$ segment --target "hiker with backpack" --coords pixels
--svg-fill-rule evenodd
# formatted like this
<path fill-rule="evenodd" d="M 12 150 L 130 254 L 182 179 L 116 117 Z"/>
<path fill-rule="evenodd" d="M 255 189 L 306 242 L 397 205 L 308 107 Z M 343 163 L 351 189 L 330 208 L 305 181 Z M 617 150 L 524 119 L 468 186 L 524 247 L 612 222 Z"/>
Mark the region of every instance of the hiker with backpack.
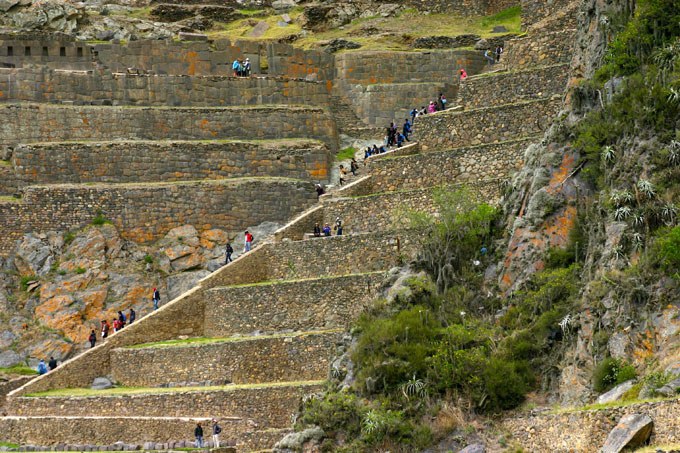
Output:
<path fill-rule="evenodd" d="M 118 315 L 119 325 L 121 329 L 126 326 L 125 325 L 127 320 L 126 316 L 121 312 L 123 311 L 118 311 Z"/>
<path fill-rule="evenodd" d="M 446 105 L 447 101 L 443 93 L 440 93 L 439 96 L 438 100 L 439 106 L 439 111 L 440 109 L 442 111 L 446 109 Z"/>
<path fill-rule="evenodd" d="M 408 118 L 406 118 L 404 124 L 402 128 L 402 136 L 403 134 L 405 140 L 407 141 L 411 141 L 409 139 L 409 135 L 411 131 L 411 124 L 408 120 Z"/>
<path fill-rule="evenodd" d="M 107 338 L 111 327 L 106 320 L 102 320 L 101 323 L 101 327 L 102 329 L 101 334 L 103 339 L 105 339 Z"/>
<path fill-rule="evenodd" d="M 246 253 L 250 251 L 252 246 L 252 243 L 254 238 L 252 234 L 247 230 L 246 230 L 244 234 L 245 236 L 244 253 Z"/>
<path fill-rule="evenodd" d="M 219 448 L 219 434 L 220 434 L 222 430 L 220 426 L 218 425 L 217 420 L 214 419 L 212 420 L 213 424 L 213 428 L 212 430 L 213 434 L 213 438 L 214 448 Z"/>
<path fill-rule="evenodd" d="M 40 363 L 39 361 L 37 372 L 38 371 L 40 375 L 43 375 L 47 373 L 47 367 L 45 363 L 44 359 L 40 359 Z"/>
<path fill-rule="evenodd" d="M 342 235 L 343 228 L 342 221 L 339 216 L 336 219 L 336 223 L 334 227 L 334 229 L 337 233 L 335 234 L 339 235 L 337 236 Z"/>
<path fill-rule="evenodd" d="M 233 261 L 231 257 L 233 253 L 233 249 L 230 243 L 227 243 L 226 248 L 226 254 L 225 261 L 224 265 L 228 264 L 229 262 Z"/>

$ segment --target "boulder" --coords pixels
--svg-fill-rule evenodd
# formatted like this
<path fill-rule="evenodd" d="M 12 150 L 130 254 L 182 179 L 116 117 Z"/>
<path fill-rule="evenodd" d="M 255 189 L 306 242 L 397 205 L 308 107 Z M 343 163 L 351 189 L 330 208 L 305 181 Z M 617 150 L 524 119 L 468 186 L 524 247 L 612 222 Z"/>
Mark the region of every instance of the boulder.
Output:
<path fill-rule="evenodd" d="M 316 426 L 299 432 L 289 433 L 285 437 L 275 444 L 274 450 L 280 449 L 285 450 L 287 449 L 294 451 L 302 451 L 303 444 L 311 440 L 320 440 L 325 434 L 322 428 Z"/>
<path fill-rule="evenodd" d="M 178 39 L 181 41 L 207 41 L 209 37 L 205 34 L 198 33 L 194 33 L 180 32 L 178 35 Z"/>
<path fill-rule="evenodd" d="M 11 350 L 8 350 L 0 353 L 0 367 L 10 367 L 19 364 L 23 362 L 23 357 L 16 352 Z"/>
<path fill-rule="evenodd" d="M 0 12 L 6 12 L 13 7 L 20 3 L 20 0 L 0 0 Z"/>
<path fill-rule="evenodd" d="M 186 272 L 168 277 L 167 282 L 167 301 L 171 300 L 179 296 L 185 292 L 193 288 L 198 282 L 200 280 L 210 274 L 210 272 L 206 270 L 201 270 L 194 272 Z"/>
<path fill-rule="evenodd" d="M 270 27 L 266 22 L 263 21 L 259 21 L 251 31 L 248 36 L 252 38 L 261 38 Z"/>
<path fill-rule="evenodd" d="M 620 452 L 625 448 L 634 448 L 645 443 L 651 434 L 653 426 L 653 422 L 651 418 L 644 414 L 629 414 L 621 418 L 619 422 L 610 433 L 599 453 L 616 453 Z"/>
<path fill-rule="evenodd" d="M 467 446 L 459 451 L 459 453 L 485 453 L 486 451 L 484 445 L 477 443 L 475 443 Z"/>
<path fill-rule="evenodd" d="M 16 340 L 16 336 L 10 331 L 6 330 L 0 333 L 0 349 L 3 349 L 8 347 Z"/>
<path fill-rule="evenodd" d="M 340 50 L 349 49 L 357 49 L 361 47 L 361 44 L 352 41 L 348 41 L 341 38 L 337 38 L 330 41 L 323 46 L 329 51 L 334 53 Z"/>
<path fill-rule="evenodd" d="M 629 380 L 615 387 L 609 391 L 599 396 L 597 400 L 597 404 L 604 404 L 615 401 L 621 398 L 626 392 L 632 388 L 634 384 L 634 380 Z"/>
<path fill-rule="evenodd" d="M 15 265 L 20 274 L 26 276 L 34 275 L 41 276 L 46 274 L 50 271 L 50 267 L 52 260 L 50 246 L 44 243 L 37 237 L 31 234 L 26 234 L 16 250 L 15 257 Z"/>
<path fill-rule="evenodd" d="M 499 26 L 494 26 L 492 32 L 490 33 L 503 33 L 508 32 L 507 28 L 505 26 L 501 25 Z"/>
<path fill-rule="evenodd" d="M 670 397 L 678 394 L 678 392 L 680 389 L 680 376 L 661 387 L 656 389 L 656 393 L 662 394 L 662 395 Z"/>
<path fill-rule="evenodd" d="M 89 387 L 93 390 L 104 390 L 108 389 L 113 388 L 113 386 L 112 382 L 108 379 L 104 377 L 99 377 L 95 378 L 91 387 Z"/>
<path fill-rule="evenodd" d="M 280 11 L 287 11 L 295 7 L 297 5 L 296 4 L 295 0 L 276 0 L 272 2 L 272 7 L 277 10 Z"/>
<path fill-rule="evenodd" d="M 477 50 L 484 50 L 489 48 L 489 44 L 487 40 L 485 39 L 481 39 L 475 43 L 474 48 Z"/>
<path fill-rule="evenodd" d="M 680 376 L 680 362 L 675 362 L 667 367 L 665 370 L 665 373 L 670 374 L 676 377 Z"/>

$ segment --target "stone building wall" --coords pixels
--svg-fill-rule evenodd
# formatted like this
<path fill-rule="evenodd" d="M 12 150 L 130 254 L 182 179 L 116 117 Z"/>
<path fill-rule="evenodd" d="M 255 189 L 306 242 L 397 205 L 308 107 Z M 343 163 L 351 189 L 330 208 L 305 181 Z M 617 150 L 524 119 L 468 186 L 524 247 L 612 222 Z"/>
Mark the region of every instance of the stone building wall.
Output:
<path fill-rule="evenodd" d="M 624 415 L 638 413 L 646 414 L 655 422 L 649 445 L 657 445 L 676 444 L 680 439 L 680 402 L 677 398 L 665 401 L 642 403 L 596 410 L 512 418 L 504 420 L 503 426 L 511 432 L 514 439 L 527 451 L 571 451 L 584 453 L 598 451 L 604 444 L 609 433 Z"/>
<path fill-rule="evenodd" d="M 127 107 L 69 106 L 34 104 L 2 104 L 0 108 L 0 136 L 7 137 L 10 142 L 21 143 L 64 141 L 156 140 L 160 137 L 167 140 L 266 139 L 295 138 L 305 137 L 321 140 L 335 152 L 337 148 L 337 135 L 333 119 L 326 110 L 318 107 L 292 107 L 277 106 L 205 108 Z"/>
<path fill-rule="evenodd" d="M 355 319 L 363 309 L 365 304 L 376 297 L 384 276 L 383 272 L 283 282 L 274 282 L 264 285 L 214 288 L 206 291 L 205 336 L 217 337 L 257 331 L 272 332 L 285 330 L 304 331 L 315 329 L 324 329 L 345 328 Z"/>
<path fill-rule="evenodd" d="M 13 150 L 12 156 L 13 172 L 7 172 L 19 181 L 22 186 L 38 184 L 103 182 L 112 183 L 130 183 L 182 181 L 244 177 L 285 177 L 319 182 L 328 180 L 331 162 L 330 154 L 324 145 L 319 142 L 307 140 L 274 140 L 263 142 L 231 141 L 194 142 L 171 141 L 165 142 L 109 142 L 97 143 L 85 142 L 47 143 L 20 145 Z M 0 165 L 0 175 L 7 168 L 12 168 Z"/>
<path fill-rule="evenodd" d="M 552 16 L 557 12 L 567 7 L 574 0 L 553 0 L 549 1 L 541 0 L 521 0 L 521 25 L 523 31 L 531 25 L 545 18 Z"/>
<path fill-rule="evenodd" d="M 566 89 L 569 72 L 569 64 L 558 64 L 545 67 L 507 73 L 490 74 L 469 78 L 460 84 L 458 95 L 458 103 L 468 109 L 480 108 L 505 104 L 510 99 L 517 101 L 536 99 L 548 97 L 554 94 L 562 94 Z"/>
<path fill-rule="evenodd" d="M 520 4 L 518 0 L 501 0 L 497 1 L 489 0 L 460 0 L 456 1 L 446 0 L 403 0 L 401 3 L 418 9 L 422 11 L 429 11 L 435 13 L 445 13 L 454 14 L 462 16 L 481 16 L 494 14 Z"/>
<path fill-rule="evenodd" d="M 561 96 L 531 101 L 527 101 L 486 108 L 462 111 L 448 112 L 439 112 L 420 117 L 414 135 L 415 139 L 421 141 L 421 147 L 426 150 L 441 150 L 465 146 L 515 139 L 519 137 L 526 137 L 544 132 L 560 109 L 562 104 Z"/>
<path fill-rule="evenodd" d="M 112 370 L 113 377 L 120 385 L 128 387 L 153 387 L 170 383 L 211 382 L 220 385 L 229 383 L 242 384 L 273 382 L 322 380 L 327 377 L 329 364 L 330 353 L 342 336 L 342 332 L 334 331 L 328 333 L 300 335 L 291 334 L 287 336 L 234 338 L 220 343 L 163 347 L 116 349 L 111 354 L 112 363 L 116 364 Z"/>
<path fill-rule="evenodd" d="M 65 34 L 37 33 L 27 33 L 22 35 L 6 34 L 0 34 L 0 64 L 4 67 L 20 68 L 31 66 L 43 66 L 55 69 L 82 70 L 93 70 L 93 54 L 90 46 L 83 42 L 76 41 L 72 36 Z"/>
<path fill-rule="evenodd" d="M 420 154 L 391 158 L 379 158 L 369 161 L 368 173 L 372 176 L 351 190 L 350 195 L 364 195 L 389 191 L 414 189 L 458 183 L 467 183 L 483 181 L 495 181 L 501 179 L 508 179 L 513 171 L 522 167 L 525 148 L 534 140 L 531 138 L 459 148 L 453 151 Z"/>
<path fill-rule="evenodd" d="M 274 178 L 266 179 L 243 178 L 226 180 L 156 184 L 148 184 L 75 186 L 61 185 L 27 187 L 23 189 L 25 199 L 19 204 L 0 204 L 0 230 L 8 232 L 0 238 L 0 252 L 8 253 L 16 240 L 28 232 L 65 231 L 87 225 L 100 212 L 118 228 L 124 238 L 140 243 L 157 240 L 174 227 L 190 224 L 202 231 L 214 228 L 236 231 L 267 221 L 283 222 L 296 213 L 302 211 L 316 201 L 316 195 L 311 184 L 307 182 Z"/>
<path fill-rule="evenodd" d="M 16 193 L 21 184 L 20 180 L 17 175 L 11 161 L 0 161 L 0 196 L 6 196 L 11 195 Z"/>
<path fill-rule="evenodd" d="M 517 70 L 539 66 L 570 62 L 572 55 L 572 48 L 575 30 L 571 29 L 562 29 L 564 30 L 554 32 L 538 34 L 534 33 L 528 36 L 520 38 L 516 38 L 508 41 L 503 57 L 503 61 L 506 67 L 511 70 Z"/>
<path fill-rule="evenodd" d="M 257 105 L 270 104 L 329 106 L 329 93 L 325 83 L 313 82 L 290 78 L 254 76 L 248 77 L 235 77 L 228 75 L 197 76 L 112 73 L 106 70 L 82 72 L 57 71 L 40 67 L 13 69 L 0 69 L 0 102 L 13 102 L 22 101 L 55 103 L 94 104 L 184 107 Z"/>
<path fill-rule="evenodd" d="M 31 381 L 35 376 L 31 375 L 27 376 L 16 377 L 8 381 L 0 382 L 0 409 L 5 403 L 7 394 Z"/>
<path fill-rule="evenodd" d="M 56 397 L 44 398 L 26 397 L 12 398 L 7 405 L 7 410 L 10 415 L 89 416 L 120 417 L 124 416 L 169 417 L 211 417 L 216 413 L 224 417 L 235 416 L 253 420 L 256 424 L 271 427 L 286 427 L 290 425 L 290 417 L 297 409 L 300 398 L 306 394 L 318 392 L 322 386 L 319 382 L 310 384 L 265 386 L 261 387 L 233 388 L 226 387 L 222 390 L 207 390 L 175 391 L 159 394 L 129 394 L 118 396 L 72 397 Z"/>
<path fill-rule="evenodd" d="M 311 77 L 317 80 L 326 82 L 329 90 L 331 89 L 334 72 L 335 58 L 333 54 L 324 51 L 299 49 L 287 44 L 273 43 L 267 44 L 268 68 L 268 74 L 274 76 L 279 76 L 298 79 L 301 78 Z"/>

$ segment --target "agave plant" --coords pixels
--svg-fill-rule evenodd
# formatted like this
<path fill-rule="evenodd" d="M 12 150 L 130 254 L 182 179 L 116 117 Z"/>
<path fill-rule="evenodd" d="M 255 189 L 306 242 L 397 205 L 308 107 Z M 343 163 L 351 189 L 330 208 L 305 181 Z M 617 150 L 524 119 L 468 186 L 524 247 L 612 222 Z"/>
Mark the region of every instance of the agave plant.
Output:
<path fill-rule="evenodd" d="M 562 319 L 559 324 L 559 326 L 562 331 L 564 336 L 568 336 L 571 330 L 572 318 L 570 314 L 566 314 Z"/>
<path fill-rule="evenodd" d="M 670 92 L 667 97 L 667 101 L 670 103 L 675 104 L 679 102 L 680 102 L 680 90 L 670 87 Z"/>
<path fill-rule="evenodd" d="M 601 155 L 601 157 L 605 165 L 611 162 L 615 159 L 615 149 L 611 146 L 607 146 L 602 150 Z"/>
<path fill-rule="evenodd" d="M 380 414 L 372 409 L 366 413 L 362 421 L 362 430 L 367 434 L 373 434 L 378 432 L 381 430 L 384 423 L 383 419 Z"/>
<path fill-rule="evenodd" d="M 631 214 L 631 208 L 627 206 L 622 206 L 615 210 L 613 215 L 615 220 L 620 221 L 627 219 Z"/>
<path fill-rule="evenodd" d="M 645 221 L 645 217 L 644 213 L 640 212 L 635 212 L 637 213 L 634 213 L 632 218 L 632 222 L 635 227 L 640 227 L 644 225 Z"/>
<path fill-rule="evenodd" d="M 676 165 L 680 164 L 680 142 L 673 140 L 667 149 L 668 151 L 667 159 L 670 165 Z"/>
<path fill-rule="evenodd" d="M 622 247 L 621 246 L 617 246 L 613 248 L 611 252 L 611 256 L 617 260 L 618 260 L 624 257 L 625 255 Z"/>
<path fill-rule="evenodd" d="M 643 236 L 638 232 L 634 232 L 631 236 L 631 244 L 634 250 L 638 250 L 642 248 L 644 241 Z"/>
<path fill-rule="evenodd" d="M 656 193 L 656 191 L 652 183 L 648 180 L 644 179 L 640 179 L 637 183 L 637 187 L 640 192 L 650 198 L 652 198 Z"/>
<path fill-rule="evenodd" d="M 668 203 L 661 208 L 661 215 L 665 224 L 668 226 L 674 224 L 677 218 L 677 208 L 674 204 Z"/>
<path fill-rule="evenodd" d="M 419 398 L 423 398 L 425 394 L 425 383 L 421 380 L 416 378 L 416 376 L 414 373 L 413 377 L 402 386 L 402 393 L 409 399 L 414 396 L 418 396 Z"/>

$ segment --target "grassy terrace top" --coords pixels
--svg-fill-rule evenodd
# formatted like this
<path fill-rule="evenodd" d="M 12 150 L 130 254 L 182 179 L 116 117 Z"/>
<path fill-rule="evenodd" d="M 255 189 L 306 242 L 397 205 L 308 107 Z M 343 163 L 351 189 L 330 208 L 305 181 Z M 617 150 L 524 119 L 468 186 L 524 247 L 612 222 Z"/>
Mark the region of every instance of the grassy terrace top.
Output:
<path fill-rule="evenodd" d="M 167 181 L 140 183 L 136 182 L 126 183 L 97 183 L 91 182 L 79 184 L 66 183 L 59 184 L 32 185 L 27 188 L 68 188 L 81 189 L 85 188 L 98 189 L 121 188 L 146 188 L 189 185 L 205 184 L 216 185 L 238 185 L 253 182 L 284 183 L 290 183 L 311 184 L 307 181 L 298 179 L 282 177 L 241 177 L 218 179 L 201 180 L 179 181 Z"/>
<path fill-rule="evenodd" d="M 575 407 L 577 408 L 570 407 L 557 409 L 546 413 L 547 415 L 589 411 L 605 410 L 611 408 L 634 406 L 638 405 L 651 404 L 675 400 L 676 402 L 680 403 L 680 400 L 678 396 L 672 396 L 670 397 L 661 397 L 646 399 L 630 399 L 618 400 L 607 403 L 597 403 L 581 407 Z"/>
<path fill-rule="evenodd" d="M 173 387 L 167 388 L 145 387 L 117 387 L 105 390 L 94 390 L 87 388 L 76 388 L 56 389 L 38 393 L 25 395 L 28 397 L 79 397 L 126 396 L 191 392 L 225 392 L 251 389 L 272 388 L 295 386 L 310 386 L 319 385 L 326 381 L 291 381 L 285 382 L 217 386 L 193 387 Z"/>
<path fill-rule="evenodd" d="M 12 196 L 0 196 L 0 204 L 20 204 L 24 202 L 21 198 L 17 198 Z"/>
<path fill-rule="evenodd" d="M 371 272 L 339 275 L 325 275 L 318 277 L 300 279 L 278 280 L 265 281 L 253 283 L 249 283 L 214 287 L 209 289 L 209 291 L 215 291 L 233 288 L 243 288 L 257 286 L 277 285 L 295 283 L 301 283 L 318 280 L 324 280 L 346 278 L 357 277 L 362 276 L 384 274 L 386 271 L 375 271 Z"/>
<path fill-rule="evenodd" d="M 128 346 L 122 349 L 153 349 L 179 347 L 208 345 L 237 342 L 246 341 L 253 341 L 271 339 L 296 337 L 300 337 L 314 335 L 321 335 L 329 333 L 335 333 L 343 331 L 343 329 L 329 329 L 327 330 L 313 331 L 284 333 L 267 335 L 251 336 L 238 336 L 232 337 L 210 338 L 204 337 L 192 338 L 181 340 L 172 340 Z"/>
<path fill-rule="evenodd" d="M 98 141 L 67 141 L 45 142 L 33 142 L 26 145 L 32 147 L 53 147 L 61 145 L 84 145 L 94 147 L 110 146 L 131 145 L 167 146 L 182 145 L 208 145 L 231 144 L 239 144 L 258 145 L 262 148 L 275 150 L 285 148 L 293 148 L 315 146 L 325 146 L 324 143 L 318 140 L 305 138 L 282 138 L 280 139 L 269 139 L 255 140 L 233 139 L 205 140 L 120 140 Z M 0 161 L 0 166 L 5 165 L 12 165 L 9 161 Z"/>
<path fill-rule="evenodd" d="M 511 103 L 503 104 L 496 106 L 483 107 L 464 110 L 447 110 L 439 111 L 425 115 L 421 118 L 425 119 L 430 118 L 444 116 L 452 116 L 469 115 L 472 113 L 498 110 L 502 109 L 511 108 L 518 106 L 549 102 L 562 96 L 558 95 L 552 95 L 552 96 Z"/>
<path fill-rule="evenodd" d="M 285 27 L 278 26 L 279 16 L 272 10 L 263 10 L 249 11 L 250 15 L 257 15 L 259 20 L 266 22 L 270 27 L 259 40 L 274 40 L 292 35 L 300 36 L 293 42 L 294 46 L 307 49 L 318 47 L 324 41 L 340 38 L 350 39 L 361 44 L 362 48 L 346 52 L 373 50 L 417 50 L 410 47 L 410 42 L 415 38 L 432 35 L 435 29 L 437 35 L 448 36 L 455 36 L 463 34 L 477 34 L 484 38 L 499 36 L 492 33 L 493 27 L 503 25 L 511 33 L 520 33 L 520 6 L 486 17 L 460 17 L 450 14 L 433 14 L 425 15 L 414 9 L 406 9 L 394 17 L 385 18 L 378 15 L 354 20 L 340 29 L 318 32 L 308 32 L 301 37 L 302 27 L 295 21 L 302 15 L 303 7 L 298 7 L 289 12 L 292 23 Z M 218 23 L 207 33 L 211 39 L 226 38 L 234 41 L 247 39 L 256 22 L 247 17 L 227 24 Z M 368 33 L 371 27 L 378 28 L 382 33 Z"/>
<path fill-rule="evenodd" d="M 476 74 L 467 78 L 463 83 L 468 83 L 476 80 L 483 79 L 491 77 L 499 77 L 516 74 L 526 74 L 527 72 L 544 70 L 562 66 L 563 67 L 568 68 L 570 65 L 570 63 L 556 63 L 558 64 L 547 65 L 543 65 L 520 69 L 506 70 L 501 70 L 479 74 Z"/>

